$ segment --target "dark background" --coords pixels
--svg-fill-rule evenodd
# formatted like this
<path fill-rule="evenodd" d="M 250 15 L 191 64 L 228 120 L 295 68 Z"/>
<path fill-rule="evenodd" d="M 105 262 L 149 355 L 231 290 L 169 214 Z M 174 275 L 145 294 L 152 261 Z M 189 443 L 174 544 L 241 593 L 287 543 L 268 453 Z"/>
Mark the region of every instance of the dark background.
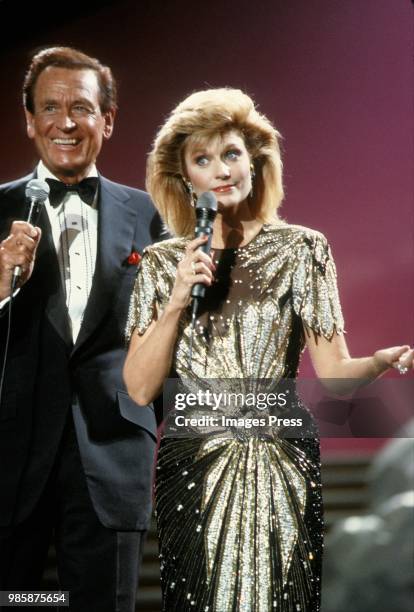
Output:
<path fill-rule="evenodd" d="M 119 2 L 61 3 L 39 2 L 32 6 L 0 0 L 1 145 L 0 150 L 0 181 L 11 180 L 31 170 L 38 159 L 26 137 L 21 102 L 21 83 L 32 50 L 52 44 L 74 46 L 110 65 L 119 83 L 119 109 L 114 135 L 100 156 L 99 168 L 108 178 L 142 188 L 144 184 L 145 160 L 156 130 L 172 107 L 192 90 L 214 86 L 236 86 L 252 95 L 262 110 L 283 134 L 286 198 L 281 214 L 289 221 L 319 229 L 328 236 L 336 260 L 349 344 L 353 354 L 369 354 L 381 347 L 414 342 L 413 144 L 413 9 L 410 0 L 282 0 L 199 2 L 186 0 Z M 340 441 L 347 448 L 376 446 L 379 441 Z M 303 376 L 311 376 L 310 364 L 305 359 L 301 371 Z M 334 442 L 325 441 L 326 449 Z"/>

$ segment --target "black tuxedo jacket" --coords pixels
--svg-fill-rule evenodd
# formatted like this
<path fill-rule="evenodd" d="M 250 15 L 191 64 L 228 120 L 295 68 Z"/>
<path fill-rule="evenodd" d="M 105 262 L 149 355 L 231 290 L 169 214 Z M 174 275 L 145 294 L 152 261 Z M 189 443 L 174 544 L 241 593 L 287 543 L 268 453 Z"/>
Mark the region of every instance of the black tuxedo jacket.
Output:
<path fill-rule="evenodd" d="M 78 337 L 74 346 L 69 329 L 68 316 L 47 210 L 43 209 L 38 225 L 43 229 L 32 278 L 21 288 L 13 303 L 11 336 L 3 396 L 0 408 L 0 527 L 18 523 L 29 515 L 41 493 L 51 472 L 69 410 L 73 410 L 73 418 L 84 470 L 95 511 L 104 525 L 119 530 L 147 529 L 151 508 L 151 486 L 156 438 L 156 423 L 152 406 L 139 407 L 128 396 L 122 378 L 122 367 L 126 355 L 124 333 L 129 303 L 137 268 L 126 261 L 133 250 L 141 253 L 145 246 L 160 238 L 162 230 L 160 219 L 146 193 L 117 184 L 100 176 L 97 261 L 91 291 Z M 0 187 L 0 240 L 7 236 L 12 220 L 26 218 L 25 186 L 32 175 Z M 5 343 L 7 316 L 0 316 L 0 357 Z"/>

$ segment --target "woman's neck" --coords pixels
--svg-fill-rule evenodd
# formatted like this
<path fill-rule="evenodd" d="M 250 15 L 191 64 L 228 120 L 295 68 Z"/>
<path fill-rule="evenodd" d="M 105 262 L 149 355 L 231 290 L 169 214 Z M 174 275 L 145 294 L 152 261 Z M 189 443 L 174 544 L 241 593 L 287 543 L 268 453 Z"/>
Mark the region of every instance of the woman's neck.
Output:
<path fill-rule="evenodd" d="M 263 225 L 263 222 L 246 214 L 244 219 L 239 216 L 234 216 L 224 215 L 219 211 L 213 224 L 213 229 L 212 248 L 220 249 L 227 248 L 237 248 L 248 244 L 260 231 Z"/>

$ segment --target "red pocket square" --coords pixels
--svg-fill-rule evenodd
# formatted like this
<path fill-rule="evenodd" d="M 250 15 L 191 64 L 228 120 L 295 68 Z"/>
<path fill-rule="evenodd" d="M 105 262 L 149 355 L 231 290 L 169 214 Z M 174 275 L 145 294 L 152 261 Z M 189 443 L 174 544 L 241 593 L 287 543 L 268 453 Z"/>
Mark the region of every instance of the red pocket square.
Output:
<path fill-rule="evenodd" d="M 128 264 L 137 266 L 140 262 L 142 258 L 142 257 L 139 252 L 133 250 L 127 259 L 127 262 Z"/>

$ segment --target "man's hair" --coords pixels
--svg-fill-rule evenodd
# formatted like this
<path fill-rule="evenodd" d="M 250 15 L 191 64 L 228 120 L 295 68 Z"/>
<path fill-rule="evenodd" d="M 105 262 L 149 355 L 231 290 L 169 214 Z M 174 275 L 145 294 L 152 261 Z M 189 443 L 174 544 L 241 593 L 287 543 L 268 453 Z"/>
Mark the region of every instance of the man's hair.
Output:
<path fill-rule="evenodd" d="M 186 147 L 204 143 L 231 130 L 238 132 L 243 139 L 253 165 L 254 175 L 253 195 L 249 200 L 249 205 L 254 216 L 264 222 L 277 222 L 277 210 L 283 198 L 282 167 L 279 143 L 280 135 L 268 119 L 257 111 L 251 98 L 240 90 L 227 88 L 199 91 L 189 96 L 174 109 L 156 136 L 147 164 L 147 189 L 170 230 L 178 236 L 192 236 L 194 232 L 195 214 L 183 180 L 185 174 L 184 163 L 184 152 Z"/>
<path fill-rule="evenodd" d="M 88 69 L 96 72 L 99 88 L 99 100 L 100 108 L 103 113 L 108 111 L 117 107 L 117 89 L 115 80 L 109 67 L 103 65 L 95 58 L 89 56 L 78 50 L 68 47 L 48 47 L 38 52 L 33 56 L 24 80 L 23 87 L 23 102 L 24 106 L 29 112 L 34 113 L 34 92 L 37 80 L 40 74 L 49 66 L 77 70 Z"/>

